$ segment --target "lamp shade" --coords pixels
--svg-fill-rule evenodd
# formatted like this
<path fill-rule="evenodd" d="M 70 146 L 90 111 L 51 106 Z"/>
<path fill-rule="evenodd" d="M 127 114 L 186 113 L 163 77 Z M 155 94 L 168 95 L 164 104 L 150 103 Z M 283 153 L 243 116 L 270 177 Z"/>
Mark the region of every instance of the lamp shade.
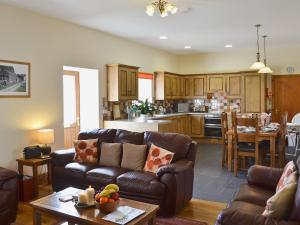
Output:
<path fill-rule="evenodd" d="M 39 144 L 49 144 L 54 143 L 54 130 L 52 129 L 39 129 L 41 130 L 37 130 L 37 140 Z"/>
<path fill-rule="evenodd" d="M 265 64 L 263 62 L 257 61 L 255 63 L 254 62 L 250 68 L 252 70 L 259 70 L 265 67 Z"/>
<path fill-rule="evenodd" d="M 259 73 L 266 74 L 270 74 L 274 72 L 268 67 L 266 66 L 264 67 L 257 72 Z"/>

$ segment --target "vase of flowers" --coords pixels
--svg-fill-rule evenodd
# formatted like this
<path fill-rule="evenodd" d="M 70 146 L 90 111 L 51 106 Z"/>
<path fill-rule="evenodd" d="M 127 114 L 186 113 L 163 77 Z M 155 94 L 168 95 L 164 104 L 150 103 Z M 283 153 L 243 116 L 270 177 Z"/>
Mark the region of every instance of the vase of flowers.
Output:
<path fill-rule="evenodd" d="M 149 116 L 153 115 L 153 114 L 155 110 L 154 104 L 150 103 L 147 98 L 145 101 L 141 101 L 141 100 L 133 102 L 131 107 L 132 111 L 133 111 L 140 114 L 140 118 L 142 121 L 146 121 L 147 120 Z"/>

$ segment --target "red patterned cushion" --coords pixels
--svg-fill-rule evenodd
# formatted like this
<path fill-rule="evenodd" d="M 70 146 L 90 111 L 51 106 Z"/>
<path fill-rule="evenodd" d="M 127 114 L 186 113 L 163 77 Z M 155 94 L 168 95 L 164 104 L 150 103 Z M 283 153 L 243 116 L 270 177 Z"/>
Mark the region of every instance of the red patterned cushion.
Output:
<path fill-rule="evenodd" d="M 166 165 L 170 164 L 173 158 L 174 154 L 174 153 L 162 148 L 152 144 L 150 148 L 146 162 L 144 167 L 144 171 L 146 171 L 156 173 L 160 167 Z"/>
<path fill-rule="evenodd" d="M 278 192 L 286 186 L 289 180 L 288 178 L 292 173 L 296 171 L 296 166 L 294 162 L 292 161 L 290 161 L 285 167 L 282 175 L 278 183 L 276 188 L 276 192 Z"/>
<path fill-rule="evenodd" d="M 75 153 L 74 161 L 76 161 L 80 163 L 97 163 L 98 159 L 97 146 L 98 139 L 92 139 L 90 140 L 78 140 L 74 141 Z"/>

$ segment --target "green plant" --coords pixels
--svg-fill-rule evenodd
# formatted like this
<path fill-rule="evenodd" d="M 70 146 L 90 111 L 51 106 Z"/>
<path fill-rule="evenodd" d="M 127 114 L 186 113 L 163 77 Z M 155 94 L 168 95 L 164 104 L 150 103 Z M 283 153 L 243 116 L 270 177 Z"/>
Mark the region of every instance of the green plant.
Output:
<path fill-rule="evenodd" d="M 139 111 L 140 111 L 141 114 L 153 114 L 153 113 L 155 110 L 154 104 L 150 103 L 147 98 L 145 101 L 141 101 L 141 100 L 133 102 L 131 107 L 132 111 L 136 112 Z"/>

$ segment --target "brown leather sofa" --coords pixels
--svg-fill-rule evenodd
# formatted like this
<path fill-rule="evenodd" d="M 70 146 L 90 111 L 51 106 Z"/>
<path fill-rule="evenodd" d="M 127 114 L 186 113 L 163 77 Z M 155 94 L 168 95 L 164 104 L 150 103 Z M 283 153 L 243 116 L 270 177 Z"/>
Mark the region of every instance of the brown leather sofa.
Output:
<path fill-rule="evenodd" d="M 93 131 L 81 132 L 78 136 L 79 140 L 93 139 L 98 138 L 98 150 L 102 142 L 111 143 L 119 143 L 146 144 L 149 148 L 152 143 L 175 153 L 173 163 L 169 165 L 161 167 L 157 174 L 141 171 L 134 171 L 126 169 L 114 167 L 102 167 L 98 165 L 82 164 L 73 161 L 75 152 L 74 149 L 60 150 L 52 153 L 52 182 L 54 191 L 59 191 L 67 187 L 71 186 L 83 189 L 90 185 L 98 189 L 110 183 L 115 183 L 119 185 L 121 197 L 160 205 L 159 215 L 168 217 L 175 215 L 180 209 L 186 205 L 192 197 L 193 189 L 194 170 L 194 165 L 196 149 L 195 143 L 187 136 L 176 134 L 171 134 L 151 132 L 138 133 L 123 130 L 107 129 L 98 129 Z"/>
<path fill-rule="evenodd" d="M 262 166 L 253 166 L 249 169 L 247 179 L 248 183 L 241 185 L 239 190 L 232 201 L 225 210 L 220 213 L 216 222 L 216 225 L 300 225 L 300 183 L 298 179 L 298 186 L 296 194 L 294 200 L 293 207 L 287 220 L 278 221 L 262 216 L 262 214 L 265 208 L 266 202 L 268 198 L 275 194 L 276 187 L 279 180 L 281 176 L 283 171 L 282 169 L 266 167 Z M 300 157 L 297 162 L 298 169 L 300 167 Z"/>
<path fill-rule="evenodd" d="M 0 167 L 0 224 L 3 225 L 8 225 L 12 223 L 16 220 L 18 201 L 18 184 L 17 173 L 13 171 L 3 168 Z"/>

